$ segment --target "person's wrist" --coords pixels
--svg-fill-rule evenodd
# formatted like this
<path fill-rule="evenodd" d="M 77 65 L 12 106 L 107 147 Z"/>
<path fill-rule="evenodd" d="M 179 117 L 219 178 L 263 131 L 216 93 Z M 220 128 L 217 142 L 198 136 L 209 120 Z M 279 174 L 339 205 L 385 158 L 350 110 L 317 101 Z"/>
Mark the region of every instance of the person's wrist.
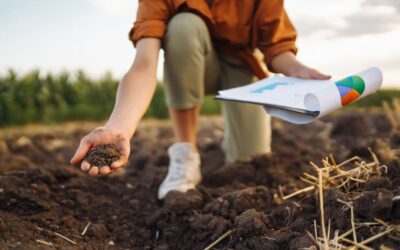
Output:
<path fill-rule="evenodd" d="M 303 66 L 301 63 L 296 60 L 289 62 L 286 68 L 287 69 L 287 73 L 285 75 L 292 77 L 297 77 L 299 73 L 299 72 Z"/>
<path fill-rule="evenodd" d="M 114 133 L 119 134 L 125 137 L 130 138 L 131 138 L 134 132 L 134 129 L 130 128 L 125 128 L 112 123 L 106 123 L 103 127 L 113 132 Z"/>
<path fill-rule="evenodd" d="M 292 52 L 289 51 L 281 53 L 274 58 L 273 59 L 271 63 L 272 68 L 276 73 L 280 73 L 286 76 L 291 76 L 295 77 L 297 74 L 302 65 L 297 59 L 295 55 Z"/>

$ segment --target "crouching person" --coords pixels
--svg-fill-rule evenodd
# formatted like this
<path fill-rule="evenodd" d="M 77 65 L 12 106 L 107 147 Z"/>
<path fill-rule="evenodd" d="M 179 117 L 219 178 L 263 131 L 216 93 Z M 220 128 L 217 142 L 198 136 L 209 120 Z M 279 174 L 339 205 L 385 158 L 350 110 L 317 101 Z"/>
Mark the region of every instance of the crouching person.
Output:
<path fill-rule="evenodd" d="M 112 143 L 120 148 L 123 157 L 109 166 L 92 166 L 86 161 L 81 162 L 81 169 L 92 175 L 107 175 L 126 164 L 130 153 L 130 146 L 129 142 L 150 102 L 156 87 L 156 74 L 158 54 L 161 47 L 164 51 L 164 81 L 168 107 L 174 130 L 176 141 L 168 150 L 170 161 L 168 173 L 159 189 L 158 198 L 162 199 L 171 189 L 185 192 L 196 187 L 201 181 L 200 157 L 196 144 L 197 117 L 205 94 L 215 94 L 219 90 L 240 86 L 262 78 L 267 77 L 267 70 L 285 75 L 307 79 L 327 79 L 331 78 L 299 62 L 295 56 L 297 49 L 295 45 L 296 33 L 283 7 L 283 0 L 234 1 L 204 0 L 195 1 L 187 0 L 141 0 L 139 4 L 137 19 L 129 35 L 136 48 L 136 55 L 132 66 L 122 79 L 118 89 L 114 110 L 104 126 L 96 129 L 84 137 L 71 162 L 76 164 L 82 161 L 90 149 L 98 145 Z M 223 146 L 227 163 L 233 162 L 239 158 L 271 151 L 271 136 L 270 119 L 260 107 L 254 105 L 223 102 L 224 132 Z"/>

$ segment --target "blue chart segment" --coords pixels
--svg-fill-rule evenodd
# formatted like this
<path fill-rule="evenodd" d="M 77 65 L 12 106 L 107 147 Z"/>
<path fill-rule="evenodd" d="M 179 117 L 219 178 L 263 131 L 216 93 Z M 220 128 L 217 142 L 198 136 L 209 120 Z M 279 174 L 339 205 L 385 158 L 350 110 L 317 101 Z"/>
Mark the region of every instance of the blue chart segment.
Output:
<path fill-rule="evenodd" d="M 251 93 L 256 93 L 261 94 L 266 91 L 275 89 L 276 88 L 280 85 L 287 85 L 287 83 L 273 83 L 268 85 L 255 90 L 251 91 Z"/>
<path fill-rule="evenodd" d="M 346 94 L 352 90 L 353 89 L 349 87 L 341 86 L 337 85 L 337 87 L 340 93 L 341 97 L 345 96 Z"/>

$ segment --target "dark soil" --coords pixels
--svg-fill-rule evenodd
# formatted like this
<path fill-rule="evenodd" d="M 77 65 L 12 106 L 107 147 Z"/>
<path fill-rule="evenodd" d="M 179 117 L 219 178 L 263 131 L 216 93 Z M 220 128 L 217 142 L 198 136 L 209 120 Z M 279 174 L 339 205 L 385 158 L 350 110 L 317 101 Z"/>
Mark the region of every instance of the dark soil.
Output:
<path fill-rule="evenodd" d="M 332 231 L 339 230 L 341 234 L 350 228 L 350 211 L 340 200 L 354 202 L 356 222 L 371 222 L 377 217 L 390 224 L 400 224 L 400 203 L 392 198 L 400 194 L 400 159 L 398 155 L 399 132 L 391 132 L 391 127 L 385 116 L 378 112 L 348 110 L 305 126 L 298 126 L 275 120 L 273 124 L 273 153 L 244 159 L 225 166 L 223 153 L 220 147 L 223 131 L 221 119 L 206 118 L 201 121 L 199 132 L 199 147 L 201 152 L 203 181 L 199 188 L 186 193 L 170 192 L 162 202 L 157 200 L 157 189 L 167 172 L 168 161 L 167 148 L 173 141 L 172 128 L 166 123 L 147 123 L 140 128 L 132 141 L 132 152 L 128 167 L 108 177 L 92 177 L 80 171 L 78 166 L 71 166 L 68 162 L 80 140 L 88 131 L 79 130 L 72 132 L 39 134 L 28 136 L 22 134 L 0 139 L 0 249 L 127 249 L 203 249 L 230 229 L 234 231 L 213 249 L 296 249 L 308 247 L 314 244 L 305 231 L 314 232 L 314 219 L 320 224 L 318 200 L 313 192 L 285 201 L 280 198 L 279 192 L 288 194 L 306 185 L 298 180 L 304 171 L 310 172 L 309 161 L 320 163 L 322 158 L 332 153 L 338 163 L 356 154 L 370 162 L 369 146 L 389 169 L 381 176 L 375 176 L 350 195 L 333 188 L 326 191 L 324 200 L 326 221 L 331 220 Z M 388 235 L 367 245 L 377 249 L 383 245 L 397 249 L 400 244 L 397 235 Z M 358 241 L 377 233 L 379 229 L 358 229 Z M 110 154 L 108 149 L 99 154 L 92 152 L 95 157 Z M 61 238 L 58 233 L 74 241 L 76 245 Z M 89 227 L 82 237 L 82 233 L 90 221 Z M 96 165 L 104 165 L 99 162 L 91 162 Z M 111 153 L 116 157 L 116 150 Z"/>
<path fill-rule="evenodd" d="M 92 166 L 96 166 L 100 167 L 105 166 L 111 166 L 111 164 L 115 161 L 119 160 L 121 154 L 117 147 L 113 144 L 104 144 L 96 147 L 89 151 L 85 159 Z"/>

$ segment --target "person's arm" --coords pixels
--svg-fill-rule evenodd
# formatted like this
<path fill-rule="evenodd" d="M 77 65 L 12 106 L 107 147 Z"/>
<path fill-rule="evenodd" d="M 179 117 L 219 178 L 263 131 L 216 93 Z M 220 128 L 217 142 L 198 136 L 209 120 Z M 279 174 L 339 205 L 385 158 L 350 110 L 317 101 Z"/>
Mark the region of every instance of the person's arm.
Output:
<path fill-rule="evenodd" d="M 274 72 L 283 74 L 287 76 L 296 77 L 306 79 L 313 79 L 326 80 L 331 78 L 332 76 L 321 73 L 317 70 L 309 67 L 298 61 L 294 53 L 289 51 L 276 55 L 272 60 L 270 65 Z"/>
<path fill-rule="evenodd" d="M 329 77 L 331 76 L 323 74 L 316 70 L 305 65 L 296 59 L 297 50 L 296 43 L 297 33 L 284 8 L 283 0 L 277 0 L 273 1 L 265 1 L 261 2 L 258 11 L 257 9 L 258 47 L 264 55 L 266 65 L 270 71 L 277 73 L 281 73 L 287 76 L 296 77 L 307 79 L 319 79 L 323 80 L 331 78 Z"/>
<path fill-rule="evenodd" d="M 160 40 L 153 38 L 144 38 L 137 42 L 137 52 L 135 60 L 128 72 L 124 76 L 118 89 L 115 106 L 111 116 L 105 126 L 114 129 L 126 132 L 131 138 L 139 122 L 149 105 L 156 87 L 156 75 L 158 55 L 160 48 Z"/>
<path fill-rule="evenodd" d="M 71 164 L 76 164 L 82 161 L 90 149 L 98 145 L 105 144 L 113 144 L 117 146 L 122 154 L 121 158 L 117 161 L 112 163 L 111 166 L 92 166 L 84 160 L 81 165 L 81 169 L 94 176 L 99 174 L 104 175 L 108 174 L 127 163 L 130 150 L 130 139 L 133 135 L 137 127 L 139 122 L 149 105 L 156 88 L 156 74 L 158 55 L 160 48 L 160 39 L 156 38 L 143 38 L 137 42 L 136 46 L 137 50 L 136 56 L 133 64 L 129 70 L 122 79 L 118 88 L 115 106 L 109 119 L 103 127 L 96 128 L 82 139 L 80 145 L 71 160 Z"/>

